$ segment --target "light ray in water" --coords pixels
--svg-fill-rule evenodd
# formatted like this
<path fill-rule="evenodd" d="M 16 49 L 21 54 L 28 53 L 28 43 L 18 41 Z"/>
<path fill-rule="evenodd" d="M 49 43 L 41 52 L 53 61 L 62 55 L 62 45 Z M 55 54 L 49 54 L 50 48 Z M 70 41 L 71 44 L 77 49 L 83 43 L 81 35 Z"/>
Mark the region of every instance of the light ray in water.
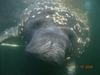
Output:
<path fill-rule="evenodd" d="M 84 6 L 87 11 L 88 12 L 91 8 L 91 0 L 86 0 L 85 2 L 85 6 Z"/>

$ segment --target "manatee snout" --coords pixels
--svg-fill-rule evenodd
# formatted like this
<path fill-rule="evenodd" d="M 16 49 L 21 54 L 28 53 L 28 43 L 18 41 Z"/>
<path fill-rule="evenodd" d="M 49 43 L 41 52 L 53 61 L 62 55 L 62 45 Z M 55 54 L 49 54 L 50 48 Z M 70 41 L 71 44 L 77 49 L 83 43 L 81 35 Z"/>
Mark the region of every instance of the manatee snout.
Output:
<path fill-rule="evenodd" d="M 71 44 L 67 35 L 60 29 L 56 27 L 52 26 L 50 27 L 48 27 L 42 28 L 38 30 L 34 33 L 32 38 L 26 49 L 26 52 L 34 55 L 40 59 L 49 63 L 56 64 L 62 64 L 64 62 L 65 56 L 65 52 L 67 49 L 68 48 L 69 48 Z"/>

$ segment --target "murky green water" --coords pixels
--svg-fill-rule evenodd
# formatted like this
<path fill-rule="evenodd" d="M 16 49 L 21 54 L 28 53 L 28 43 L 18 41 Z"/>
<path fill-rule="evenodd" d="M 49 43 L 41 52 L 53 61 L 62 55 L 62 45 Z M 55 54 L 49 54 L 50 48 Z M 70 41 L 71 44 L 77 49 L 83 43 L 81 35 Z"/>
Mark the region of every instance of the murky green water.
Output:
<path fill-rule="evenodd" d="M 55 75 L 55 74 L 60 75 L 66 75 L 66 69 L 62 67 L 61 69 L 54 68 L 55 71 L 52 71 L 52 67 L 44 64 L 44 67 L 42 66 L 32 65 L 37 63 L 34 62 L 34 61 L 28 58 L 27 57 L 24 52 L 25 46 L 26 45 L 22 43 L 24 42 L 19 39 L 11 39 L 8 41 L 5 42 L 8 43 L 13 43 L 21 45 L 20 47 L 12 47 L 4 46 L 0 46 L 0 75 L 44 75 L 45 72 L 47 75 L 51 75 L 53 73 Z M 83 54 L 77 61 L 76 67 L 77 66 L 78 66 L 76 75 L 99 75 L 100 73 L 100 41 L 100 3 L 99 5 L 100 1 L 98 0 L 91 0 L 91 9 L 89 11 L 89 17 L 91 28 L 91 41 L 88 48 L 86 48 L 86 50 Z M 6 29 L 10 27 L 15 26 L 17 23 L 19 14 L 21 14 L 22 10 L 29 4 L 25 3 L 27 4 L 22 3 L 22 1 L 18 0 L 1 0 L 0 3 L 0 32 L 1 32 Z M 86 67 L 87 66 L 92 66 L 92 68 L 83 68 L 82 66 Z M 45 67 L 48 67 L 48 69 L 45 69 Z M 40 65 L 39 62 L 38 64 Z"/>

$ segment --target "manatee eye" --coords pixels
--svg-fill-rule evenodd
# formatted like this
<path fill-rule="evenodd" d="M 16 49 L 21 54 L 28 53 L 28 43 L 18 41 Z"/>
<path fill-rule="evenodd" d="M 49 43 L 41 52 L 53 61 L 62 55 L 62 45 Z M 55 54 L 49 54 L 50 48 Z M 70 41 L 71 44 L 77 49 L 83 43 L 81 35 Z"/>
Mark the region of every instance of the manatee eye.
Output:
<path fill-rule="evenodd" d="M 36 20 L 34 24 L 33 22 L 32 28 L 36 29 L 41 27 L 43 24 L 43 20 L 37 20 L 37 22 Z"/>
<path fill-rule="evenodd" d="M 68 37 L 71 43 L 73 40 L 73 34 L 68 34 Z"/>

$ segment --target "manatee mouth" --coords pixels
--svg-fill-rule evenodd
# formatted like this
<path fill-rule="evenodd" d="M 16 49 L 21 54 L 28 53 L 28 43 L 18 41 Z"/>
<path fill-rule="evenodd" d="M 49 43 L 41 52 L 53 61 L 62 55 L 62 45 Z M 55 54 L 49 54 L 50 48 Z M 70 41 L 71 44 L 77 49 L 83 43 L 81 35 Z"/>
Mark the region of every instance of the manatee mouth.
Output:
<path fill-rule="evenodd" d="M 34 55 L 42 60 L 46 61 L 50 63 L 57 64 L 63 64 L 65 57 L 65 51 L 68 47 L 69 49 L 70 43 L 70 42 L 68 38 L 60 29 L 54 27 L 51 27 L 47 28 L 41 29 L 34 34 L 33 37 L 30 42 L 26 49 L 26 52 L 29 53 L 33 54 Z"/>

